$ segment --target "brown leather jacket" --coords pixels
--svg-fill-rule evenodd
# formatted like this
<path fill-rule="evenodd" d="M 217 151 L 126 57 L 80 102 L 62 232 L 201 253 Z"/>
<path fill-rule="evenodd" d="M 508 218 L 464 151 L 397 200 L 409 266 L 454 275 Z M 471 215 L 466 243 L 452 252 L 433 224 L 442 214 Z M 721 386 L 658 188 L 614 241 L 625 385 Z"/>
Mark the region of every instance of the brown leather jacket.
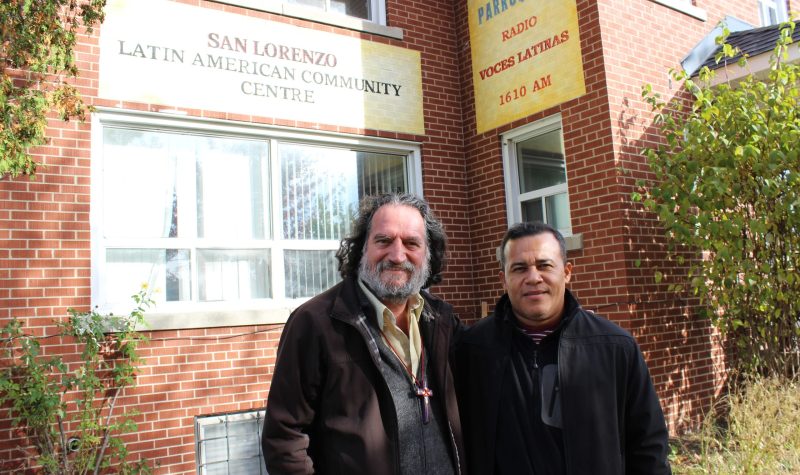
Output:
<path fill-rule="evenodd" d="M 398 434 L 393 400 L 379 369 L 380 360 L 377 343 L 365 325 L 373 325 L 373 309 L 353 278 L 345 280 L 302 305 L 292 313 L 283 330 L 268 399 L 262 441 L 262 448 L 270 475 L 324 473 L 339 474 L 399 474 Z M 434 371 L 429 375 L 434 395 L 433 400 L 447 417 L 452 458 L 456 464 L 456 473 L 465 474 L 462 431 L 449 362 L 449 346 L 459 324 L 449 305 L 423 291 L 425 302 L 420 328 Z"/>

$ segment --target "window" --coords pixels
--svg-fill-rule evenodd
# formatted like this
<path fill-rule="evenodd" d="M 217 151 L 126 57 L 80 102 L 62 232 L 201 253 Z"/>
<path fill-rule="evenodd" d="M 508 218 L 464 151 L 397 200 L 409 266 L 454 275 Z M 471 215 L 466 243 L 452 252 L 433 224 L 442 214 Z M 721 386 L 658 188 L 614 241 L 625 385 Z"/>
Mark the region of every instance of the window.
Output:
<path fill-rule="evenodd" d="M 775 25 L 788 20 L 787 4 L 785 0 L 758 0 L 759 13 L 762 26 Z"/>
<path fill-rule="evenodd" d="M 267 474 L 260 444 L 265 410 L 243 412 L 195 417 L 195 434 L 197 473 L 202 475 Z"/>
<path fill-rule="evenodd" d="M 690 16 L 702 21 L 707 21 L 708 14 L 705 10 L 694 5 L 695 2 L 691 0 L 650 0 L 656 3 L 660 4 L 674 10 Z"/>
<path fill-rule="evenodd" d="M 559 229 L 566 237 L 572 233 L 565 161 L 560 116 L 554 116 L 510 132 L 503 136 L 504 163 L 506 171 L 507 204 L 510 224 L 525 221 L 543 221 Z"/>
<path fill-rule="evenodd" d="M 295 3 L 321 9 L 325 11 L 343 14 L 369 20 L 373 20 L 371 12 L 376 10 L 372 3 L 378 3 L 371 0 L 284 0 L 288 3 Z"/>
<path fill-rule="evenodd" d="M 383 141 L 283 132 L 262 128 L 235 128 L 221 121 L 166 120 L 150 115 L 102 114 L 97 122 L 99 130 L 93 182 L 93 302 L 106 311 L 128 310 L 131 296 L 144 283 L 159 291 L 154 295 L 158 312 L 232 311 L 238 309 L 290 308 L 337 283 L 339 279 L 335 255 L 340 239 L 346 235 L 360 199 L 365 195 L 391 191 L 419 192 L 417 145 Z M 233 323 L 224 319 L 216 324 Z"/>
<path fill-rule="evenodd" d="M 352 29 L 402 39 L 402 33 L 399 29 L 386 26 L 386 0 L 211 0 L 227 4 L 237 5 L 255 10 L 264 11 Z"/>

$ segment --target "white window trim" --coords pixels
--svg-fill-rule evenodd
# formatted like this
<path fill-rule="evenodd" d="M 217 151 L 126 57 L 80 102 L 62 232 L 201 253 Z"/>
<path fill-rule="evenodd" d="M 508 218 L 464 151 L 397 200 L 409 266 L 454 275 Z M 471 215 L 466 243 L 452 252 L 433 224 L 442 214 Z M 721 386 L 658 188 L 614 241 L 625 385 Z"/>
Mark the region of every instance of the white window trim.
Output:
<path fill-rule="evenodd" d="M 408 157 L 407 168 L 408 192 L 423 196 L 422 178 L 421 145 L 415 142 L 367 137 L 338 133 L 305 130 L 204 118 L 191 118 L 173 114 L 133 111 L 98 107 L 92 117 L 92 137 L 91 154 L 94 159 L 91 166 L 90 232 L 91 240 L 91 300 L 94 307 L 101 299 L 98 277 L 104 276 L 105 265 L 103 241 L 100 237 L 102 228 L 102 134 L 104 126 L 119 126 L 157 130 L 233 135 L 269 141 L 273 158 L 277 141 L 288 141 L 313 145 L 352 147 L 365 151 L 399 154 Z M 146 313 L 149 329 L 180 329 L 279 323 L 284 323 L 293 309 L 309 299 L 305 298 L 261 301 L 187 303 L 176 310 L 160 311 L 157 306 Z M 283 274 L 282 259 L 275 259 L 276 248 L 281 242 L 276 239 L 260 242 L 261 246 L 269 245 L 273 250 L 273 285 L 283 285 Z M 293 240 L 291 249 L 306 246 L 311 247 L 315 242 L 299 243 Z M 326 244 L 332 249 L 339 249 L 337 244 Z M 273 197 L 277 189 L 274 181 L 272 185 Z"/>
<path fill-rule="evenodd" d="M 774 6 L 776 13 L 777 21 L 776 25 L 788 20 L 787 4 L 786 0 L 758 0 L 759 15 L 761 20 L 762 26 L 766 26 L 773 25 L 764 23 L 764 21 L 768 16 L 769 8 Z"/>
<path fill-rule="evenodd" d="M 519 183 L 519 171 L 516 154 L 516 143 L 538 135 L 556 130 L 562 129 L 561 139 L 563 148 L 563 128 L 560 114 L 556 114 L 507 132 L 501 136 L 503 162 L 507 217 L 507 221 L 509 225 L 522 222 L 521 203 L 525 198 L 530 197 L 532 193 L 520 194 Z M 582 235 L 573 233 L 564 235 L 568 251 L 583 248 Z M 536 191 L 537 195 L 556 190 L 568 190 L 568 183 Z"/>
<path fill-rule="evenodd" d="M 566 183 L 555 185 L 548 187 L 538 189 L 534 191 L 522 193 L 518 193 L 517 203 L 519 203 L 537 198 L 551 197 L 560 193 L 568 192 L 568 188 Z M 518 219 L 521 220 L 521 211 Z"/>
<path fill-rule="evenodd" d="M 400 28 L 387 26 L 385 0 L 371 0 L 371 7 L 376 13 L 376 20 L 372 21 L 345 15 L 328 12 L 305 5 L 284 3 L 280 0 L 211 0 L 219 3 L 240 6 L 254 10 L 282 15 L 349 29 L 378 35 L 401 40 L 403 39 L 403 30 Z"/>
<path fill-rule="evenodd" d="M 652 1 L 677 11 L 705 22 L 708 17 L 706 10 L 695 6 L 691 3 L 691 0 L 650 0 Z"/>

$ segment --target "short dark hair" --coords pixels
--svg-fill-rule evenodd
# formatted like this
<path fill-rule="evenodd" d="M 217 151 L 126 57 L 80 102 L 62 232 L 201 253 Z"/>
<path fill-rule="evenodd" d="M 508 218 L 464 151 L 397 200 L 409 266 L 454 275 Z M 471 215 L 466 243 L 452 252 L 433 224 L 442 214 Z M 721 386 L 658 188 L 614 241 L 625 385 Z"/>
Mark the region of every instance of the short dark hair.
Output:
<path fill-rule="evenodd" d="M 513 225 L 507 230 L 497 250 L 497 258 L 503 271 L 505 268 L 505 249 L 508 241 L 514 240 L 529 236 L 533 236 L 544 233 L 551 233 L 558 241 L 561 253 L 562 260 L 566 265 L 567 259 L 566 244 L 563 235 L 555 228 L 548 224 L 540 222 L 521 222 Z"/>
<path fill-rule="evenodd" d="M 339 249 L 336 253 L 336 257 L 339 263 L 339 272 L 342 278 L 357 277 L 365 243 L 371 228 L 372 219 L 377 210 L 386 205 L 399 205 L 408 206 L 418 210 L 424 221 L 429 252 L 429 264 L 430 274 L 423 287 L 427 288 L 441 281 L 441 273 L 444 267 L 446 246 L 446 238 L 442 225 L 436 218 L 425 200 L 415 195 L 403 193 L 389 193 L 381 195 L 368 196 L 361 200 L 358 213 L 352 224 L 351 234 L 341 240 Z"/>

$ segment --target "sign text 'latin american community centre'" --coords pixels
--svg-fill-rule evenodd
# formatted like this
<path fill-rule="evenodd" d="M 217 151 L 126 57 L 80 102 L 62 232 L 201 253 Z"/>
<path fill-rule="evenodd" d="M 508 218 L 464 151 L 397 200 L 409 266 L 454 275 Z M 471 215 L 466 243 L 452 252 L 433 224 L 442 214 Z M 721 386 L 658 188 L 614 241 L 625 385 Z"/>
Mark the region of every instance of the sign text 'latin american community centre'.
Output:
<path fill-rule="evenodd" d="M 468 0 L 468 9 L 476 108 L 476 126 L 478 134 L 501 126 L 584 94 L 585 89 L 575 0 L 549 0 L 545 2 L 534 0 Z"/>
<path fill-rule="evenodd" d="M 136 101 L 249 114 L 299 121 L 423 134 L 420 53 L 415 51 L 270 21 L 159 0 L 111 0 L 101 34 L 100 96 L 105 98 Z M 192 18 L 191 22 L 175 22 L 179 17 Z"/>

